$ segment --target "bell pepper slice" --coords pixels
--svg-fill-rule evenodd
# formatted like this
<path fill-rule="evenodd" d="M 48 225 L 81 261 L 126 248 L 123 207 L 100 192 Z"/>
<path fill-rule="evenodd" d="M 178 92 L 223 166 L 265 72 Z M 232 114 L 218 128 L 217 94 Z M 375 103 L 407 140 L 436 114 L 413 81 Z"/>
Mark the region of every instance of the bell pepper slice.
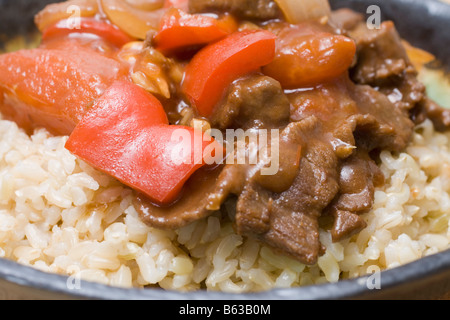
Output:
<path fill-rule="evenodd" d="M 198 52 L 187 66 L 183 83 L 181 88 L 192 104 L 198 111 L 201 116 L 207 117 L 211 116 L 217 103 L 221 100 L 227 89 L 232 82 L 243 75 L 256 71 L 261 67 L 268 64 L 273 61 L 275 54 L 275 43 L 276 37 L 273 33 L 263 30 L 246 31 L 236 32 L 219 41 L 209 45 Z"/>
<path fill-rule="evenodd" d="M 71 47 L 63 50 L 35 49 L 18 51 L 0 55 L 0 90 L 3 91 L 4 100 L 0 107 L 4 118 L 15 121 L 21 127 L 31 134 L 34 128 L 45 127 L 54 135 L 67 135 L 71 133 L 90 105 L 114 82 L 128 77 L 128 68 L 115 60 L 73 43 Z"/>
<path fill-rule="evenodd" d="M 97 101 L 92 108 L 80 122 L 67 141 L 66 148 L 71 152 L 97 169 L 110 175 L 137 191 L 143 193 L 158 205 L 167 205 L 177 200 L 184 184 L 195 171 L 205 165 L 203 154 L 206 148 L 212 144 L 217 144 L 214 140 L 207 141 L 202 132 L 189 127 L 185 127 L 168 124 L 167 117 L 161 104 L 156 98 L 141 88 L 131 83 L 121 81 L 114 84 Z M 188 138 L 180 140 L 180 135 Z M 202 155 L 198 160 L 195 155 Z"/>
<path fill-rule="evenodd" d="M 44 30 L 42 36 L 42 40 L 45 41 L 74 33 L 87 33 L 96 35 L 100 37 L 119 48 L 129 42 L 134 41 L 134 39 L 112 24 L 93 18 L 79 18 L 79 25 L 76 27 L 72 26 L 69 19 L 62 20 Z"/>
<path fill-rule="evenodd" d="M 217 41 L 236 31 L 238 27 L 237 23 L 231 16 L 227 15 L 220 19 L 198 14 L 192 15 L 175 8 L 170 8 L 162 19 L 159 31 L 155 36 L 156 48 L 163 53 L 167 55 L 184 48 L 202 45 Z"/>

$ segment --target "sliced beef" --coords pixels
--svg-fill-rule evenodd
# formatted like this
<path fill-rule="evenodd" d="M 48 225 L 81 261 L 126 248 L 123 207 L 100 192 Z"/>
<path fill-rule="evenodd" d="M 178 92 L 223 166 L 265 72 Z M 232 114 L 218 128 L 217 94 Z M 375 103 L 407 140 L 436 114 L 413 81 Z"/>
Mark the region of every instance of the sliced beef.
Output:
<path fill-rule="evenodd" d="M 340 194 L 338 199 L 333 203 L 333 207 L 338 210 L 343 210 L 358 213 L 367 211 L 371 208 L 374 197 L 375 187 L 380 187 L 383 183 L 384 177 L 377 165 L 368 155 L 368 153 L 360 149 L 352 156 L 342 162 L 339 168 L 340 174 L 339 180 Z"/>
<path fill-rule="evenodd" d="M 399 76 L 393 77 L 388 81 L 384 82 L 382 86 L 377 87 L 379 91 L 383 93 L 400 109 L 406 110 L 408 111 L 414 108 L 426 98 L 425 86 L 420 82 L 418 80 L 416 71 L 409 67 Z"/>
<path fill-rule="evenodd" d="M 184 192 L 178 201 L 168 207 L 161 207 L 154 204 L 145 196 L 141 194 L 137 194 L 134 201 L 135 207 L 139 214 L 141 219 L 147 224 L 153 227 L 163 229 L 176 229 L 187 225 L 190 223 L 208 216 L 219 209 L 221 204 L 226 200 L 232 188 L 231 184 L 239 181 L 234 177 L 227 177 L 224 173 L 223 167 L 219 167 L 213 170 L 208 170 L 202 169 L 195 173 L 188 181 L 184 187 Z"/>
<path fill-rule="evenodd" d="M 238 199 L 236 215 L 235 219 L 238 233 L 256 238 L 285 254 L 292 256 L 306 264 L 315 264 L 319 255 L 320 248 L 318 220 L 322 211 L 333 199 L 338 191 L 337 157 L 329 141 L 322 139 L 323 130 L 319 119 L 313 116 L 304 120 L 290 124 L 282 133 L 282 139 L 290 140 L 292 144 L 302 145 L 302 156 L 299 167 L 298 173 L 289 189 L 281 193 L 275 193 L 263 188 L 253 177 L 249 180 Z"/>
<path fill-rule="evenodd" d="M 333 83 L 319 86 L 311 90 L 304 90 L 292 93 L 288 95 L 291 102 L 291 121 L 298 121 L 315 114 L 323 122 L 330 134 L 329 138 L 335 147 L 339 157 L 343 159 L 351 155 L 356 146 L 361 146 L 370 151 L 377 148 L 387 149 L 393 151 L 399 151 L 405 148 L 411 137 L 414 125 L 410 119 L 408 111 L 401 109 L 389 100 L 387 96 L 367 85 L 354 85 L 346 76 Z"/>
<path fill-rule="evenodd" d="M 389 21 L 381 24 L 380 29 L 376 29 L 370 30 L 365 23 L 360 23 L 352 30 L 348 32 L 349 36 L 353 38 L 357 45 L 357 53 L 358 63 L 352 71 L 352 78 L 358 83 L 376 85 L 391 77 L 400 75 L 410 64 L 406 51 L 397 32 L 393 23 Z"/>
<path fill-rule="evenodd" d="M 191 13 L 214 12 L 229 12 L 240 18 L 256 20 L 269 20 L 283 17 L 279 9 L 277 4 L 272 0 L 189 0 L 189 9 Z"/>
<path fill-rule="evenodd" d="M 366 228 L 367 224 L 363 218 L 359 214 L 349 211 L 337 210 L 333 210 L 332 214 L 334 221 L 332 228 L 330 232 L 333 242 L 337 242 L 350 237 L 355 234 L 357 234 Z"/>
<path fill-rule="evenodd" d="M 363 149 L 358 149 L 355 153 L 340 164 L 339 170 L 340 174 L 339 179 L 339 193 L 325 212 L 334 216 L 334 223 L 331 232 L 333 241 L 339 241 L 352 235 L 359 232 L 366 227 L 366 223 L 359 214 L 366 212 L 372 208 L 374 198 L 375 188 L 381 186 L 384 182 L 384 176 L 376 164 Z"/>
<path fill-rule="evenodd" d="M 358 107 L 358 114 L 349 118 L 355 125 L 354 131 L 354 135 L 357 141 L 357 145 L 362 146 L 367 150 L 380 149 L 384 149 L 392 151 L 400 151 L 404 149 L 411 139 L 414 127 L 414 123 L 410 120 L 408 112 L 399 108 L 389 100 L 387 96 L 371 87 L 364 85 L 356 85 L 349 93 L 356 103 Z"/>
<path fill-rule="evenodd" d="M 310 90 L 303 90 L 288 95 L 292 104 L 291 115 L 291 120 L 301 120 L 313 115 L 319 118 L 328 133 L 320 138 L 330 142 L 338 159 L 339 191 L 333 201 L 323 212 L 333 217 L 334 223 L 330 231 L 334 241 L 338 241 L 362 230 L 366 225 L 360 214 L 370 209 L 373 203 L 375 187 L 383 184 L 383 176 L 374 161 L 369 155 L 372 151 L 381 150 L 401 151 L 406 147 L 412 136 L 414 125 L 410 119 L 408 111 L 401 108 L 390 100 L 386 95 L 367 85 L 356 85 L 344 77 L 334 83 L 320 86 Z"/>
<path fill-rule="evenodd" d="M 252 128 L 275 128 L 285 126 L 289 122 L 290 110 L 290 103 L 283 90 L 279 82 L 270 77 L 259 74 L 253 74 L 246 77 L 236 80 L 230 87 L 226 96 L 217 108 L 215 113 L 211 119 L 211 123 L 213 127 L 221 129 L 232 128 L 241 128 L 245 129 Z"/>
<path fill-rule="evenodd" d="M 425 87 L 417 78 L 417 73 L 410 61 L 401 39 L 392 22 L 384 22 L 379 30 L 369 30 L 363 20 L 358 20 L 358 15 L 346 10 L 341 10 L 333 13 L 331 18 L 336 28 L 340 28 L 357 42 L 357 62 L 352 71 L 352 79 L 357 83 L 370 85 L 388 97 L 390 101 L 396 105 L 397 109 L 407 110 L 416 125 L 427 118 L 431 119 L 436 129 L 442 131 L 450 128 L 450 112 L 429 99 L 426 94 Z"/>
<path fill-rule="evenodd" d="M 436 129 L 440 131 L 445 131 L 450 129 L 450 109 L 445 109 L 440 106 L 435 102 L 430 99 L 431 98 L 426 97 L 419 104 L 418 108 L 423 115 L 421 118 L 429 118 L 433 123 Z"/>

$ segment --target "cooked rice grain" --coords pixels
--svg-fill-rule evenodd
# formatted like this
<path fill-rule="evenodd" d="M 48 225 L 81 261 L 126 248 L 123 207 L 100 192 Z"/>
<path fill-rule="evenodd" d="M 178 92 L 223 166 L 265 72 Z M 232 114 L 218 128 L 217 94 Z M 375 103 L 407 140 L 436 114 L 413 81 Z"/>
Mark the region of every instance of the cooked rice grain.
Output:
<path fill-rule="evenodd" d="M 386 152 L 381 153 L 381 169 L 386 178 L 386 185 L 376 191 L 373 209 L 363 216 L 368 224 L 367 228 L 353 238 L 334 244 L 328 232 L 321 230 L 320 237 L 327 250 L 315 266 L 306 266 L 292 259 L 277 254 L 253 240 L 244 238 L 234 233 L 231 223 L 223 220 L 220 215 L 216 214 L 176 231 L 163 231 L 150 228 L 142 222 L 132 204 L 132 192 L 113 179 L 93 169 L 69 153 L 63 146 L 68 137 L 52 137 L 44 130 L 38 130 L 30 138 L 12 122 L 0 120 L 0 256 L 49 272 L 78 276 L 84 279 L 121 287 L 141 287 L 158 285 L 166 289 L 184 290 L 209 289 L 236 293 L 331 282 L 366 274 L 372 270 L 392 268 L 450 248 L 450 134 L 435 133 L 430 120 L 418 126 L 412 143 L 405 152 L 397 155 Z"/>

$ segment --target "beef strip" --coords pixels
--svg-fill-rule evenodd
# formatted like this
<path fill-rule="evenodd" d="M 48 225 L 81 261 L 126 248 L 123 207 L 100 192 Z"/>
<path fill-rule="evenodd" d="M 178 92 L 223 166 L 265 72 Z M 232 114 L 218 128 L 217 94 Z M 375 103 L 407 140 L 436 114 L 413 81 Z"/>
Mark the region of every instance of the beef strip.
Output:
<path fill-rule="evenodd" d="M 369 157 L 367 152 L 362 149 L 358 149 L 351 157 L 340 163 L 339 191 L 338 195 L 326 210 L 326 213 L 334 216 L 334 223 L 330 231 L 332 236 L 332 240 L 336 242 L 348 237 L 359 232 L 366 227 L 366 223 L 359 214 L 366 212 L 372 208 L 374 197 L 375 187 L 381 186 L 384 182 L 384 176 L 374 161 Z"/>
<path fill-rule="evenodd" d="M 285 94 L 279 82 L 267 76 L 260 74 L 252 74 L 243 78 L 236 80 L 230 87 L 227 94 L 221 104 L 218 105 L 214 114 L 210 120 L 212 126 L 219 129 L 236 128 L 241 128 L 245 129 L 252 128 L 275 128 L 284 126 L 288 124 L 290 115 L 290 103 Z"/>
<path fill-rule="evenodd" d="M 338 241 L 362 230 L 367 225 L 359 215 L 372 207 L 375 187 L 381 185 L 384 178 L 374 161 L 369 157 L 369 153 L 374 150 L 381 149 L 393 151 L 401 151 L 406 147 L 411 138 L 414 125 L 410 119 L 407 111 L 400 108 L 389 100 L 384 94 L 367 85 L 356 85 L 344 77 L 332 84 L 323 85 L 310 90 L 304 90 L 292 93 L 289 97 L 293 107 L 291 111 L 291 120 L 301 120 L 315 114 L 325 126 L 327 134 L 321 138 L 330 141 L 339 160 L 338 164 L 339 180 L 339 192 L 323 213 L 330 215 L 334 218 L 334 223 L 330 231 L 334 241 Z"/>
<path fill-rule="evenodd" d="M 403 150 L 410 140 L 414 125 L 410 119 L 408 112 L 399 108 L 394 104 L 382 93 L 367 85 L 355 85 L 345 76 L 333 83 L 322 85 L 310 90 L 304 90 L 292 93 L 288 95 L 291 102 L 291 121 L 298 121 L 313 115 L 318 116 L 331 134 L 328 138 L 332 140 L 339 158 L 344 159 L 351 155 L 357 145 L 369 151 L 379 148 L 395 151 Z"/>
<path fill-rule="evenodd" d="M 421 114 L 420 119 L 429 118 L 434 124 L 435 128 L 439 131 L 445 131 L 450 129 L 450 109 L 445 109 L 440 106 L 429 98 L 425 97 L 418 105 L 418 109 Z"/>
<path fill-rule="evenodd" d="M 312 264 L 316 262 L 319 254 L 320 248 L 318 219 L 322 211 L 335 196 L 338 191 L 337 157 L 329 141 L 322 139 L 323 131 L 321 123 L 317 117 L 312 116 L 301 121 L 289 124 L 282 133 L 280 138 L 302 146 L 302 156 L 299 167 L 298 173 L 288 190 L 280 193 L 274 193 L 261 186 L 256 179 L 250 178 L 238 200 L 236 218 L 237 232 L 244 235 L 255 237 L 274 248 L 307 264 Z M 279 159 L 283 159 L 282 152 Z"/>
<path fill-rule="evenodd" d="M 404 149 L 410 141 L 414 127 L 414 123 L 410 120 L 408 111 L 401 109 L 390 101 L 387 96 L 369 86 L 363 85 L 356 85 L 349 93 L 356 103 L 358 107 L 358 115 L 350 117 L 356 126 L 354 130 L 354 135 L 357 141 L 357 145 L 362 146 L 369 151 L 376 149 L 385 149 L 391 151 L 400 151 Z"/>
<path fill-rule="evenodd" d="M 189 0 L 189 10 L 191 13 L 214 12 L 228 12 L 242 19 L 261 20 L 268 20 L 281 18 L 282 14 L 277 5 L 273 0 Z"/>
<path fill-rule="evenodd" d="M 143 194 L 137 194 L 134 201 L 135 207 L 140 216 L 141 220 L 147 224 L 160 229 L 176 229 L 184 226 L 197 220 L 211 215 L 222 203 L 228 195 L 228 189 L 219 187 L 223 178 L 221 175 L 222 171 L 222 166 L 213 170 L 199 170 L 190 178 L 184 187 L 184 192 L 180 199 L 169 207 L 160 207 L 154 204 Z M 217 185 L 217 188 L 210 187 Z"/>
<path fill-rule="evenodd" d="M 357 83 L 364 84 L 378 84 L 389 77 L 401 75 L 402 73 L 410 64 L 406 51 L 401 42 L 401 39 L 397 32 L 393 23 L 389 21 L 382 23 L 379 30 L 369 30 L 365 23 L 360 23 L 352 30 L 347 34 L 355 40 L 357 47 L 357 51 L 358 63 L 352 71 L 352 77 Z"/>

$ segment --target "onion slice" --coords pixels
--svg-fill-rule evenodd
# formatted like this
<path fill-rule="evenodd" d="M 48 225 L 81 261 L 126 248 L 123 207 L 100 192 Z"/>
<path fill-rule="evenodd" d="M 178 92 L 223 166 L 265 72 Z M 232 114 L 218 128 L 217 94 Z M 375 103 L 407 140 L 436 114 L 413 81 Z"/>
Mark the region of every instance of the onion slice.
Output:
<path fill-rule="evenodd" d="M 145 39 L 149 30 L 156 30 L 159 28 L 160 20 L 167 9 L 159 9 L 152 11 L 144 11 L 136 8 L 123 0 L 101 0 L 102 8 L 104 12 L 113 23 L 123 31 L 132 37 L 138 39 Z"/>
<path fill-rule="evenodd" d="M 92 17 L 96 15 L 98 11 L 98 7 L 97 0 L 72 0 L 59 3 L 55 3 L 48 5 L 41 11 L 35 16 L 35 23 L 40 31 L 42 32 L 48 27 L 57 23 L 58 21 L 71 18 L 72 17 Z"/>
<path fill-rule="evenodd" d="M 290 23 L 297 24 L 307 20 L 318 19 L 330 15 L 331 9 L 328 0 L 275 0 L 285 16 L 286 20 Z"/>

